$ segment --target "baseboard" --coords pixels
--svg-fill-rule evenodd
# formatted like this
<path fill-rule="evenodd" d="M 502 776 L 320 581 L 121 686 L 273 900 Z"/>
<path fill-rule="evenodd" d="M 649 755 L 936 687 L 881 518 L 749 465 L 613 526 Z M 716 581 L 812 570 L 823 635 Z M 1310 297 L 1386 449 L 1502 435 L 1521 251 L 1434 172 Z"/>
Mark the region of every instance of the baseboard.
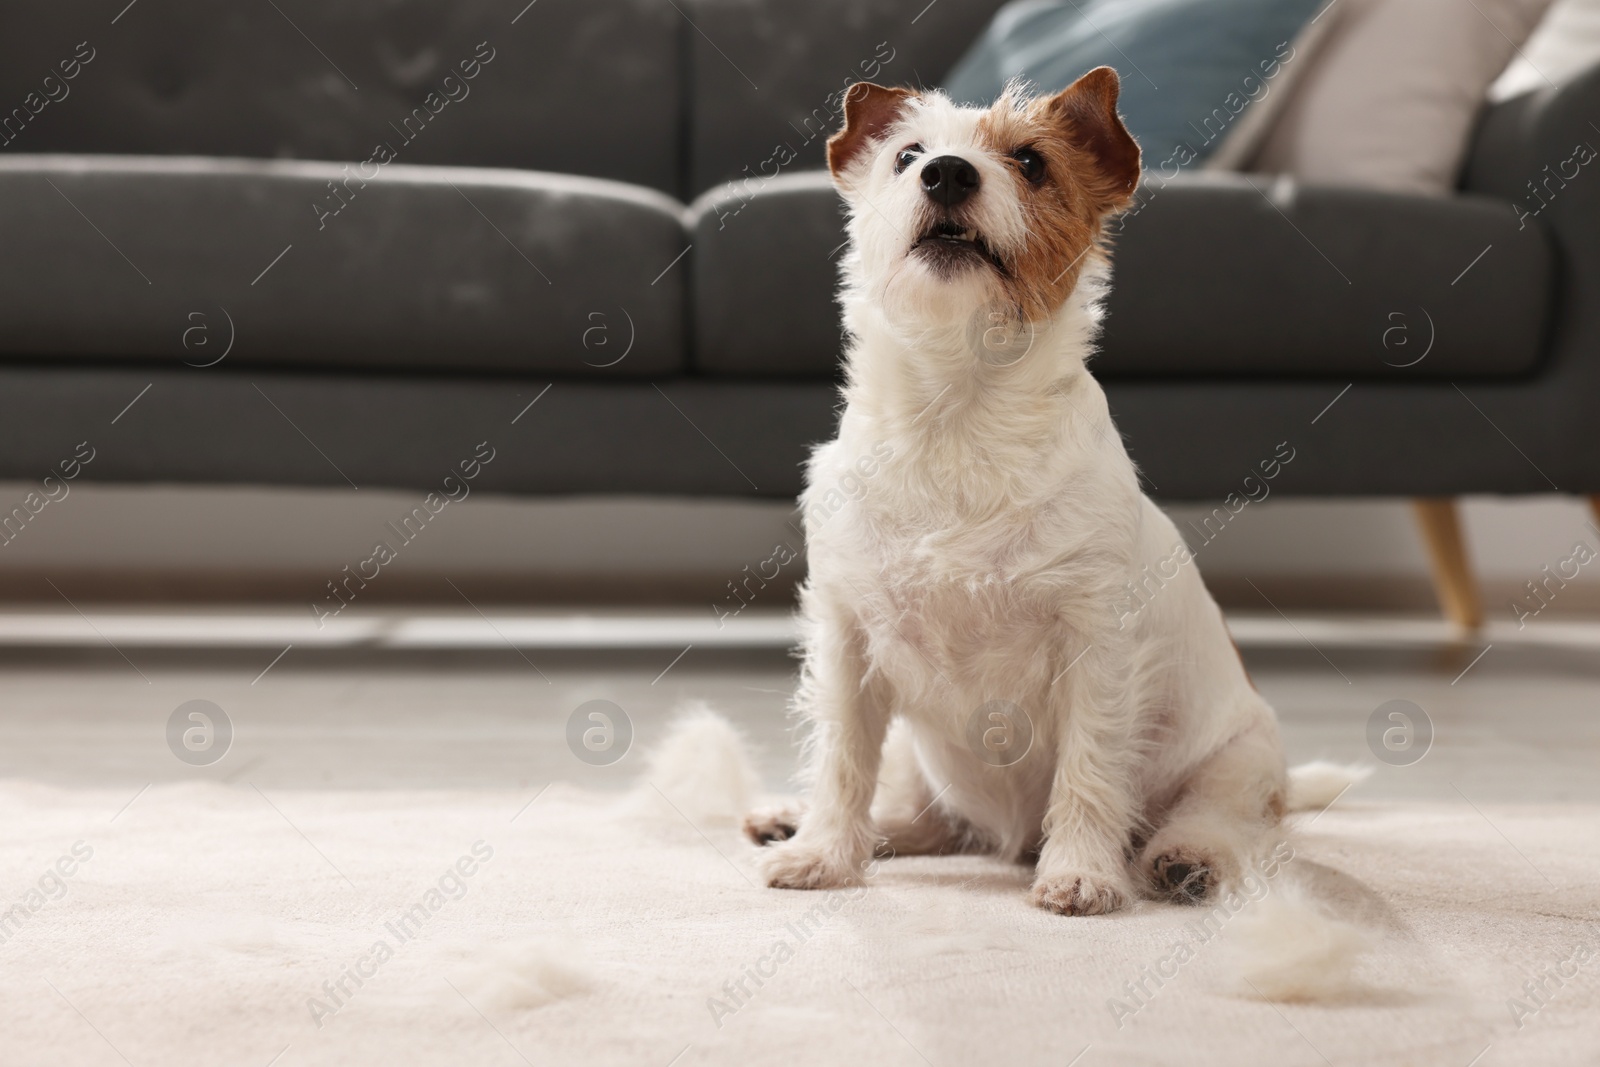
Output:
<path fill-rule="evenodd" d="M 355 603 L 432 605 L 473 604 L 560 606 L 705 606 L 708 611 L 735 612 L 742 601 L 769 609 L 793 603 L 800 574 L 787 569 L 763 587 L 750 578 L 734 594 L 728 573 L 528 573 L 448 572 L 384 573 L 363 588 L 353 585 Z M 300 571 L 222 570 L 183 571 L 75 569 L 56 572 L 20 571 L 0 572 L 0 604 L 60 604 L 64 598 L 94 604 L 309 604 L 327 601 L 329 574 Z M 1426 615 L 1439 611 L 1431 582 L 1424 576 L 1384 575 L 1243 575 L 1209 574 L 1206 582 L 1223 609 L 1233 611 L 1344 611 Z M 1600 582 L 1573 582 L 1558 593 L 1540 615 L 1592 618 L 1600 614 Z M 1514 579 L 1488 578 L 1481 585 L 1487 613 L 1493 618 L 1515 618 L 1512 602 L 1526 602 L 1526 590 Z"/>
<path fill-rule="evenodd" d="M 395 604 L 440 605 L 471 603 L 565 606 L 700 605 L 734 611 L 740 606 L 729 586 L 731 573 L 618 573 L 504 574 L 466 570 L 383 573 L 363 586 L 351 579 L 341 594 L 362 605 Z M 255 604 L 272 605 L 320 603 L 333 596 L 326 572 L 251 570 L 74 570 L 0 572 L 0 604 L 62 604 L 63 598 L 97 604 Z M 770 607 L 793 603 L 797 579 L 785 573 L 762 586 L 752 578 L 739 591 L 743 601 Z"/>
<path fill-rule="evenodd" d="M 1207 583 L 1219 604 L 1226 610 L 1258 612 L 1271 609 L 1377 612 L 1404 614 L 1431 614 L 1441 610 L 1431 580 L 1422 576 L 1378 575 L 1269 575 L 1260 577 L 1225 574 L 1207 576 Z M 1555 596 L 1539 614 L 1571 618 L 1600 616 L 1600 582 L 1573 582 Z M 1486 615 L 1490 618 L 1516 619 L 1513 602 L 1536 607 L 1522 583 L 1510 578 L 1492 577 L 1479 580 Z"/>

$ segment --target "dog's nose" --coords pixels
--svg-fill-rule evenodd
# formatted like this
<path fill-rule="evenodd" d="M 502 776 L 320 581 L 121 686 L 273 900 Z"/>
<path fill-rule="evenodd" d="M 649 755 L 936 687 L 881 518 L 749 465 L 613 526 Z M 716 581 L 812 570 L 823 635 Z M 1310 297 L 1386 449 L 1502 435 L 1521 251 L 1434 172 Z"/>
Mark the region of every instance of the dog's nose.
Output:
<path fill-rule="evenodd" d="M 977 170 L 970 162 L 958 156 L 944 155 L 928 161 L 920 172 L 921 185 L 927 195 L 935 201 L 947 207 L 961 203 L 979 187 L 980 179 Z"/>

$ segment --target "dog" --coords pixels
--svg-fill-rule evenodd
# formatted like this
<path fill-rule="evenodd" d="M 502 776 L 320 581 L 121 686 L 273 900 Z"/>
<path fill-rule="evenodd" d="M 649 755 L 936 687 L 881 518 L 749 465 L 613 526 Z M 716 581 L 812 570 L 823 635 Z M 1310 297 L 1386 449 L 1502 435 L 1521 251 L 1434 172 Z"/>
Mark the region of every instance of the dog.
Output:
<path fill-rule="evenodd" d="M 846 94 L 842 128 L 827 141 L 827 164 L 848 208 L 849 251 L 843 261 L 840 298 L 848 339 L 839 434 L 813 451 L 802 498 L 810 568 L 800 594 L 802 665 L 794 710 L 806 724 L 803 807 L 751 813 L 744 822 L 769 887 L 816 890 L 860 883 L 875 856 L 983 851 L 1036 865 L 1031 900 L 1065 916 L 1106 914 L 1143 895 L 1193 903 L 1216 895 L 1245 872 L 1286 812 L 1286 773 L 1274 711 L 1253 687 L 1221 616 L 1172 522 L 1144 495 L 1099 386 L 1088 370 L 1109 273 L 1108 224 L 1133 203 L 1141 151 L 1117 114 L 1118 76 L 1102 66 L 1055 95 L 1030 99 L 1014 87 L 989 109 L 957 106 L 942 94 L 856 82 Z M 1131 583 L 1157 561 L 1176 574 L 1128 608 Z M 864 456 L 872 460 L 865 491 L 843 495 L 838 486 L 861 484 Z"/>

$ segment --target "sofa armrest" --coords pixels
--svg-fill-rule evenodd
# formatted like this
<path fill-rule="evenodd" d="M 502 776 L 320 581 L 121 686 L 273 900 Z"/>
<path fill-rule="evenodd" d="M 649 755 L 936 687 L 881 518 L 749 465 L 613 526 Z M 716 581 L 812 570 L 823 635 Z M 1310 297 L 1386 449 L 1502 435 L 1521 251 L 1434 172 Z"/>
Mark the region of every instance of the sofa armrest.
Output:
<path fill-rule="evenodd" d="M 1480 392 L 1477 398 L 1487 417 L 1516 437 L 1523 449 L 1558 471 L 1562 490 L 1600 492 L 1600 425 L 1593 416 L 1600 393 L 1600 68 L 1599 64 L 1563 86 L 1533 91 L 1486 109 L 1475 135 L 1462 176 L 1463 188 L 1509 201 L 1509 209 L 1524 227 L 1542 226 L 1553 240 L 1557 258 L 1553 313 L 1544 372 L 1523 392 L 1497 397 Z"/>
<path fill-rule="evenodd" d="M 1526 226 L 1537 220 L 1550 227 L 1565 258 L 1587 263 L 1589 269 L 1600 267 L 1600 67 L 1600 63 L 1566 85 L 1531 91 L 1486 109 L 1475 132 L 1461 180 L 1463 190 L 1495 196 L 1510 202 L 1513 213 Z"/>

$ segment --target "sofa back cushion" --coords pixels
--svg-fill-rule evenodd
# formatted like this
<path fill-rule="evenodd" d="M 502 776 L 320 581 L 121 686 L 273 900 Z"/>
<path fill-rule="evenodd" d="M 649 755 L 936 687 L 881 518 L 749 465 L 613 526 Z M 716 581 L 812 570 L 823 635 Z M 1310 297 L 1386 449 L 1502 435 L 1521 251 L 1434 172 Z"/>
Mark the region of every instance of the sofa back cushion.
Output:
<path fill-rule="evenodd" d="M 623 179 L 681 196 L 682 17 L 665 0 L 537 0 L 526 7 L 500 0 L 397 4 L 383 0 L 273 0 L 269 3 L 225 4 L 199 0 L 106 0 L 92 19 L 80 3 L 37 4 L 9 13 L 0 42 L 0 152 L 162 154 L 360 161 L 387 143 L 398 162 L 515 167 Z"/>
<path fill-rule="evenodd" d="M 866 80 L 883 84 L 936 86 L 977 37 L 1002 0 L 768 0 L 678 0 L 695 27 L 688 37 L 689 108 L 688 191 L 693 196 L 730 181 L 755 188 L 774 175 L 824 166 L 824 141 L 838 128 L 843 90 L 855 81 Z"/>

